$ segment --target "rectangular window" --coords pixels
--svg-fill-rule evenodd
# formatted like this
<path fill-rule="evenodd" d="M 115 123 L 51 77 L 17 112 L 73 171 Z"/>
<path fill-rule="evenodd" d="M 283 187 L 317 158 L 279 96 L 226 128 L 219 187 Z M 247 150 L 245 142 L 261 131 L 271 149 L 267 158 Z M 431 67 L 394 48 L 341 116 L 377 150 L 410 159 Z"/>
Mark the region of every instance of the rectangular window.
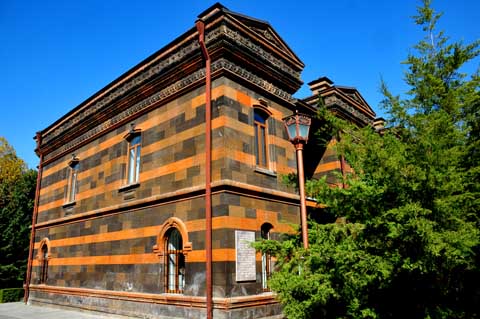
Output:
<path fill-rule="evenodd" d="M 67 193 L 67 203 L 74 202 L 76 198 L 77 189 L 78 185 L 78 180 L 77 182 L 78 177 L 79 161 L 75 161 L 69 164 L 69 175 Z"/>
<path fill-rule="evenodd" d="M 141 135 L 137 135 L 133 136 L 129 142 L 128 149 L 128 156 L 127 177 L 127 184 L 138 183 L 139 179 L 140 166 L 141 144 Z"/>
<path fill-rule="evenodd" d="M 254 110 L 254 119 L 255 141 L 255 146 L 254 144 L 256 160 L 256 165 L 261 167 L 268 168 L 268 160 L 267 127 L 267 120 L 268 116 L 259 112 L 260 111 Z"/>

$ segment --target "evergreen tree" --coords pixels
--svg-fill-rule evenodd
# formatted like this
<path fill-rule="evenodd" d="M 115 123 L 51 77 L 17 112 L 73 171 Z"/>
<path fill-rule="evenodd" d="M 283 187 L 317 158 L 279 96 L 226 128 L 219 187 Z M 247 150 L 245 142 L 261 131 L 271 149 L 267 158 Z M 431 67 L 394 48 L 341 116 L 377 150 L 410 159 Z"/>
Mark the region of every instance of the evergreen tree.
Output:
<path fill-rule="evenodd" d="M 411 87 L 406 99 L 393 95 L 383 82 L 381 87 L 385 97 L 383 106 L 389 116 L 387 129 L 380 135 L 370 127 L 359 129 L 321 112 L 323 120 L 344 133 L 336 148 L 354 168 L 355 174 L 346 177 L 346 189 L 329 187 L 324 179 L 307 183 L 308 194 L 327 206 L 321 214 L 345 218 L 347 223 L 319 224 L 311 221 L 309 232 L 310 249 L 306 251 L 299 247 L 299 236 L 287 236 L 283 242 L 259 242 L 256 247 L 277 256 L 277 270 L 269 283 L 283 304 L 285 314 L 290 318 L 477 318 L 480 299 L 479 264 L 480 235 L 479 228 L 479 131 L 480 79 L 478 71 L 469 78 L 459 70 L 465 63 L 476 59 L 479 54 L 479 41 L 466 45 L 460 42 L 449 43 L 443 32 L 437 32 L 435 27 L 440 15 L 434 12 L 428 0 L 424 0 L 414 19 L 427 35 L 414 47 L 414 51 L 404 63 L 409 67 L 404 80 Z"/>

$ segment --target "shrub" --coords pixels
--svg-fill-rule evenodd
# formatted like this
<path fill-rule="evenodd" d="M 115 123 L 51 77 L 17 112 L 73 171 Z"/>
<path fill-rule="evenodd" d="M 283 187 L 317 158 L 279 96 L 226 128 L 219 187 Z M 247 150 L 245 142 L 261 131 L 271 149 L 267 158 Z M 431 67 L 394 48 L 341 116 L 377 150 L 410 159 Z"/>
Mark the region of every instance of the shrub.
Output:
<path fill-rule="evenodd" d="M 0 289 L 0 303 L 12 302 L 16 302 L 21 300 L 24 294 L 24 289 L 22 288 L 7 288 L 5 289 Z"/>

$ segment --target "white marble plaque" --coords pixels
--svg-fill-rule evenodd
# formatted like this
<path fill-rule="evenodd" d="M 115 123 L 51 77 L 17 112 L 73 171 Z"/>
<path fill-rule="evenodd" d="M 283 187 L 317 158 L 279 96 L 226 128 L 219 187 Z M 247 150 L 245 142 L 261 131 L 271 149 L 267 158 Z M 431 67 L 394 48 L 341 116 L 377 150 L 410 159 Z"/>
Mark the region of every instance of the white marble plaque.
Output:
<path fill-rule="evenodd" d="M 251 231 L 244 231 L 236 230 L 235 233 L 236 255 L 236 281 L 256 281 L 256 253 L 255 249 L 250 244 L 255 241 L 255 232 Z"/>

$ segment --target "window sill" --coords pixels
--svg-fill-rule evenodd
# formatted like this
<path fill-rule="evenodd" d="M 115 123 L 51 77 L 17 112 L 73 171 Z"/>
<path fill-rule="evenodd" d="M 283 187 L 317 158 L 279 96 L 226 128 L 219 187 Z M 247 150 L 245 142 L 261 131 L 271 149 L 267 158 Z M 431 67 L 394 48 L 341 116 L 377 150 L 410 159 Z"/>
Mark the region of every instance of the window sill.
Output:
<path fill-rule="evenodd" d="M 132 190 L 139 187 L 140 185 L 140 183 L 138 182 L 134 182 L 136 183 L 133 183 L 121 186 L 118 190 L 118 192 L 125 192 L 131 190 Z"/>
<path fill-rule="evenodd" d="M 71 208 L 72 207 L 76 205 L 76 201 L 73 201 L 65 203 L 61 206 L 65 209 Z"/>
<path fill-rule="evenodd" d="M 259 167 L 257 166 L 254 171 L 259 173 L 273 177 L 277 177 L 276 171 L 275 173 L 274 171 L 261 167 Z"/>

